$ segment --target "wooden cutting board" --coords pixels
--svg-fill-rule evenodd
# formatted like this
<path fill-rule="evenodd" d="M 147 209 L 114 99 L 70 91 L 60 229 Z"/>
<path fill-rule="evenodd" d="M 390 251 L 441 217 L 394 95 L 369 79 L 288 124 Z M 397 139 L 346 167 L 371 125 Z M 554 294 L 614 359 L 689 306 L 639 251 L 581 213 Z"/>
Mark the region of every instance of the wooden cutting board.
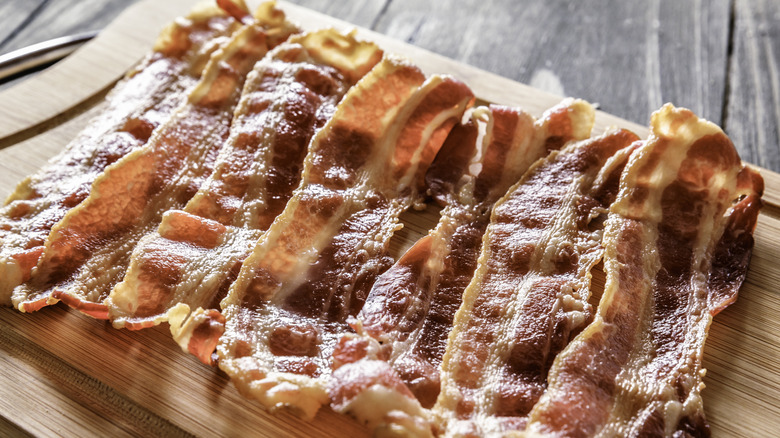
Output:
<path fill-rule="evenodd" d="M 0 310 L 0 436 L 28 435 L 49 436 L 367 436 L 370 432 L 349 418 L 323 408 L 313 422 L 306 423 L 287 413 L 270 414 L 253 402 L 242 398 L 221 371 L 207 367 L 184 353 L 170 340 L 167 325 L 138 332 L 113 329 L 108 322 L 97 321 L 60 305 L 46 308 L 33 314 L 22 314 L 7 307 Z M 194 0 L 144 1 L 131 6 L 97 38 L 63 62 L 0 95 L 0 196 L 6 196 L 24 176 L 36 170 L 68 142 L 101 107 L 102 98 L 114 82 L 148 50 L 162 25 L 187 11 Z M 766 183 L 765 206 L 758 223 L 754 253 L 747 279 L 738 301 L 715 318 L 705 350 L 704 366 L 708 369 L 703 402 L 715 436 L 774 436 L 780 428 L 780 307 L 780 175 L 762 169 Z M 378 42 L 385 50 L 405 55 L 428 73 L 449 73 L 468 83 L 482 101 L 520 106 L 537 115 L 561 98 L 359 28 L 358 36 Z M 394 239 L 394 252 L 400 252 L 436 222 L 436 211 L 405 215 L 407 227 Z M 309 30 L 328 26 L 348 30 L 351 25 L 287 3 L 279 3 L 290 18 Z M 596 133 L 611 125 L 629 128 L 644 137 L 648 129 L 604 113 L 598 113 Z"/>

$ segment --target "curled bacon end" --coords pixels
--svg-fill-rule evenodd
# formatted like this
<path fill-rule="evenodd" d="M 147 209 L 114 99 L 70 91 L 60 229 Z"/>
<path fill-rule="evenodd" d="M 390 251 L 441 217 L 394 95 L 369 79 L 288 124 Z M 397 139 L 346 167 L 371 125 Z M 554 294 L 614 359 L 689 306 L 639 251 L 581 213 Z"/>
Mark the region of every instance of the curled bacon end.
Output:
<path fill-rule="evenodd" d="M 456 185 L 464 174 L 468 173 L 468 167 L 474 154 L 479 135 L 479 129 L 476 120 L 479 116 L 475 114 L 465 123 L 455 125 L 440 149 L 438 154 L 426 173 L 425 179 L 428 195 L 432 197 L 440 206 L 445 207 L 450 201 L 451 194 L 456 192 Z M 479 108 L 474 111 L 486 112 L 485 108 Z"/>
<path fill-rule="evenodd" d="M 66 292 L 59 290 L 55 290 L 52 294 L 52 298 L 60 301 L 72 308 L 73 308 L 87 315 L 97 319 L 101 319 L 105 320 L 109 318 L 108 313 L 108 307 L 101 303 L 84 300 Z"/>
<path fill-rule="evenodd" d="M 433 437 L 432 423 L 427 417 L 426 412 L 391 366 L 385 360 L 364 360 L 359 363 L 346 364 L 335 370 L 330 383 L 329 391 L 333 409 L 339 412 L 348 412 L 367 422 L 369 427 L 379 435 Z"/>
<path fill-rule="evenodd" d="M 55 303 L 57 301 L 51 299 L 48 297 L 44 297 L 38 299 L 26 301 L 18 305 L 18 310 L 22 312 L 29 313 L 39 310 L 42 308 Z"/>
<path fill-rule="evenodd" d="M 407 280 L 410 277 L 416 279 L 421 275 L 426 261 L 430 258 L 432 249 L 431 245 L 433 241 L 432 236 L 425 236 L 419 240 L 383 275 L 379 277 L 372 290 L 388 291 L 384 294 L 374 294 L 373 300 L 367 301 L 361 312 L 362 321 L 362 329 L 370 336 L 383 341 L 387 339 L 384 335 L 393 331 L 399 326 L 401 318 L 414 303 L 416 297 L 418 284 Z"/>
<path fill-rule="evenodd" d="M 738 189 L 741 193 L 727 214 L 727 220 L 724 231 L 713 253 L 712 270 L 708 283 L 708 301 L 707 306 L 711 315 L 715 315 L 736 301 L 739 289 L 746 276 L 754 242 L 753 235 L 760 210 L 763 205 L 761 198 L 763 191 L 763 180 L 758 172 L 745 166 L 738 176 Z"/>
<path fill-rule="evenodd" d="M 0 260 L 0 305 L 12 306 L 13 302 L 12 297 L 14 288 L 30 279 L 32 270 L 36 265 L 44 249 L 44 246 L 37 246 L 32 248 L 18 251 L 12 254 L 4 260 Z M 19 310 L 28 312 L 38 309 L 26 310 L 31 307 L 31 303 L 26 302 L 17 306 Z M 3 237 L 0 233 L 0 245 L 3 241 Z M 46 305 L 44 301 L 41 307 Z"/>
<path fill-rule="evenodd" d="M 217 0 L 217 5 L 223 10 L 237 20 L 245 24 L 250 25 L 254 22 L 254 20 L 246 4 L 243 0 Z"/>
<path fill-rule="evenodd" d="M 184 351 L 192 354 L 205 364 L 212 366 L 216 365 L 216 345 L 218 340 L 224 332 L 226 319 L 217 309 L 207 309 L 199 308 L 190 313 L 190 307 L 184 304 L 179 304 L 169 312 L 169 319 L 171 332 L 174 339 Z"/>

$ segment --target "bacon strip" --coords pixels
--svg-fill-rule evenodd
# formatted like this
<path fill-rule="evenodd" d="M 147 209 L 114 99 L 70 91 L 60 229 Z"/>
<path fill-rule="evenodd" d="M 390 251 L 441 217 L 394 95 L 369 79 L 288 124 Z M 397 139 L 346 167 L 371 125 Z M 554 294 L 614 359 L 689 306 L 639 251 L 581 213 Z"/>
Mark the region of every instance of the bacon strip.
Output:
<path fill-rule="evenodd" d="M 227 44 L 215 52 L 204 71 L 203 77 L 188 96 L 188 102 L 157 130 L 146 145 L 134 150 L 108 167 L 93 183 L 89 196 L 52 228 L 34 274 L 30 280 L 14 290 L 12 301 L 21 311 L 32 311 L 60 300 L 96 318 L 107 318 L 107 309 L 103 301 L 122 278 L 128 266 L 130 253 L 140 238 L 159 225 L 162 213 L 172 208 L 180 208 L 186 203 L 213 169 L 216 156 L 227 136 L 233 112 L 246 74 L 267 51 L 266 35 L 261 25 L 257 23 L 238 30 Z"/>
<path fill-rule="evenodd" d="M 229 375 L 242 393 L 252 396 L 271 409 L 286 406 L 296 408 L 310 419 L 328 398 L 326 389 L 332 351 L 337 338 L 347 329 L 346 319 L 359 311 L 373 282 L 392 262 L 388 255 L 389 239 L 397 228 L 399 214 L 420 200 L 420 188 L 423 175 L 450 130 L 473 100 L 472 92 L 460 82 L 448 77 L 433 77 L 427 80 L 417 68 L 392 57 L 386 57 L 347 93 L 333 117 L 312 141 L 304 166 L 303 180 L 291 199 L 243 264 L 237 280 L 222 304 L 227 326 L 217 348 L 220 367 Z"/>
<path fill-rule="evenodd" d="M 371 356 L 335 372 L 330 391 L 335 410 L 345 412 L 370 404 L 369 417 L 360 419 L 372 424 L 380 424 L 388 413 L 379 403 L 366 403 L 368 387 L 357 391 L 357 381 L 363 381 L 375 391 L 381 391 L 385 406 L 389 401 L 388 388 L 374 387 L 376 378 L 368 377 L 382 370 L 389 375 L 381 376 L 384 381 L 393 382 L 391 387 L 407 386 L 422 408 L 432 408 L 439 391 L 439 368 L 455 313 L 461 304 L 461 297 L 476 268 L 482 236 L 487 226 L 492 205 L 514 184 L 533 162 L 570 140 L 580 140 L 589 136 L 594 117 L 594 109 L 584 101 L 567 100 L 548 111 L 536 124 L 530 115 L 518 110 L 500 106 L 482 107 L 475 110 L 466 124 L 455 126 L 428 172 L 426 178 L 430 192 L 445 207 L 437 227 L 419 241 L 390 269 L 380 276 L 371 291 L 365 305 L 351 326 L 371 337 L 363 339 L 349 335 L 341 340 L 334 355 L 337 367 L 364 358 L 360 355 L 374 348 L 388 359 L 388 365 L 371 363 Z M 385 347 L 370 346 L 373 338 Z M 414 400 L 399 403 L 414 406 Z M 345 397 L 347 391 L 355 397 Z"/>
<path fill-rule="evenodd" d="M 712 316 L 733 301 L 745 277 L 753 242 L 752 234 L 760 207 L 764 181 L 755 171 L 743 166 L 731 141 L 716 125 L 697 118 L 692 112 L 667 105 L 652 115 L 650 139 L 634 153 L 621 179 L 620 192 L 611 209 L 604 238 L 606 286 L 594 321 L 560 354 L 549 374 L 549 389 L 530 415 L 529 431 L 552 436 L 705 436 L 709 434 L 701 399 L 703 371 L 701 364 L 703 346 Z"/>
<path fill-rule="evenodd" d="M 617 183 L 636 136 L 628 131 L 615 130 L 596 138 L 573 144 L 536 163 L 523 177 L 494 207 L 484 238 L 478 268 L 463 295 L 463 303 L 456 314 L 442 363 L 441 392 L 433 409 L 447 435 L 479 435 L 503 433 L 523 428 L 527 415 L 546 387 L 546 375 L 554 357 L 589 319 L 590 271 L 601 259 L 603 249 L 600 244 L 606 210 L 617 191 Z"/>
<path fill-rule="evenodd" d="M 183 209 L 167 211 L 157 232 L 147 235 L 134 250 L 131 265 L 123 281 L 113 291 L 107 302 L 115 327 L 143 328 L 173 319 L 180 322 L 195 308 L 216 309 L 234 280 L 243 261 L 259 238 L 285 206 L 299 182 L 308 144 L 315 131 L 323 126 L 335 111 L 336 106 L 348 89 L 381 59 L 382 53 L 374 44 L 361 42 L 331 29 L 294 37 L 257 63 L 246 84 L 236 111 L 229 140 L 220 153 L 216 170 Z M 209 362 L 213 347 L 200 359 Z M 179 323 L 173 323 L 174 336 L 178 338 Z M 196 341 L 192 349 L 201 348 Z"/>
<path fill-rule="evenodd" d="M 43 250 L 43 244 L 51 229 L 67 212 L 87 197 L 92 183 L 105 168 L 133 150 L 146 144 L 153 131 L 168 119 L 175 109 L 185 102 L 189 91 L 196 85 L 210 56 L 240 25 L 217 7 L 195 9 L 185 18 L 174 21 L 159 36 L 152 52 L 120 81 L 106 99 L 106 109 L 92 121 L 65 149 L 40 171 L 20 183 L 6 201 L 0 212 L 0 304 L 10 305 L 13 288 L 28 280 Z"/>

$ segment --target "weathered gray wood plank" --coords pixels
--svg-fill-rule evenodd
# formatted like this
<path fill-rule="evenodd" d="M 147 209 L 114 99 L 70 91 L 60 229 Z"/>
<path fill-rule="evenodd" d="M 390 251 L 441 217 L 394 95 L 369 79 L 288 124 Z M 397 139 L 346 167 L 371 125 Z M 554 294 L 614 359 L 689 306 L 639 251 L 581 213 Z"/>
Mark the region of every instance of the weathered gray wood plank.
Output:
<path fill-rule="evenodd" d="M 416 0 L 393 0 L 378 23 L 377 30 L 456 59 L 516 80 L 553 92 L 580 97 L 596 102 L 606 111 L 638 123 L 647 124 L 650 113 L 666 101 L 690 107 L 705 117 L 720 122 L 728 40 L 729 0 L 697 1 L 652 0 L 645 2 L 578 2 L 538 0 L 519 2 L 511 0 L 469 0 L 447 8 L 440 2 L 423 2 Z"/>
<path fill-rule="evenodd" d="M 20 18 L 5 18 L 4 8 L 17 14 L 23 9 L 17 4 L 25 4 L 44 3 L 33 17 L 15 34 L 0 47 L 0 53 L 4 53 L 36 43 L 63 36 L 93 30 L 100 30 L 108 24 L 127 7 L 138 0 L 54 0 L 42 1 L 13 0 L 0 3 L 0 29 L 4 29 L 3 23 L 12 23 Z"/>
<path fill-rule="evenodd" d="M 348 0 L 344 1 L 322 0 L 288 0 L 291 2 L 325 14 L 348 22 L 364 28 L 373 28 L 377 19 L 381 14 L 386 6 L 391 3 L 391 0 Z"/>
<path fill-rule="evenodd" d="M 649 0 L 645 2 L 626 2 L 546 0 L 457 0 L 430 2 L 415 0 L 292 0 L 293 2 L 358 25 L 369 28 L 487 70 L 556 93 L 580 97 L 599 103 L 603 110 L 644 125 L 650 113 L 666 101 L 691 108 L 703 117 L 725 126 L 746 161 L 780 172 L 780 151 L 777 125 L 780 120 L 779 95 L 780 5 L 775 1 L 715 0 Z M 134 0 L 15 0 L 0 3 L 0 42 L 0 53 L 55 37 L 104 26 Z M 731 63 L 728 58 L 732 8 L 734 17 Z"/>
<path fill-rule="evenodd" d="M 4 48 L 8 40 L 17 32 L 27 27 L 30 21 L 35 15 L 45 0 L 13 0 L 0 3 L 0 53 L 6 52 Z"/>
<path fill-rule="evenodd" d="M 736 0 L 734 30 L 733 52 L 730 64 L 729 91 L 725 127 L 743 157 L 754 164 L 780 172 L 780 136 L 777 131 L 780 124 L 780 3 L 772 0 Z"/>
<path fill-rule="evenodd" d="M 676 0 L 661 0 L 647 3 L 657 5 L 659 61 L 661 99 L 663 103 L 670 101 L 677 105 L 689 108 L 700 116 L 719 124 L 723 122 L 723 100 L 725 96 L 729 35 L 729 23 L 731 11 L 730 1 L 726 0 L 713 1 L 705 0 L 680 1 Z M 652 32 L 649 39 L 655 37 Z M 658 104 L 657 100 L 649 104 Z"/>

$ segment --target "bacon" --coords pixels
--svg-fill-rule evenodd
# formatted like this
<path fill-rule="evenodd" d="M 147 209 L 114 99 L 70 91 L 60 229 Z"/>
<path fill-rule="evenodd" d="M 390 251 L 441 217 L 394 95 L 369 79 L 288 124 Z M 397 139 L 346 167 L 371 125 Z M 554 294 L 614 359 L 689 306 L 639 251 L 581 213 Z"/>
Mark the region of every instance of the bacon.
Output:
<path fill-rule="evenodd" d="M 363 370 L 370 375 L 380 368 L 391 373 L 382 378 L 408 389 L 403 392 L 394 391 L 397 396 L 415 398 L 424 409 L 432 407 L 439 393 L 439 368 L 454 315 L 461 303 L 461 297 L 476 268 L 482 236 L 487 226 L 491 207 L 537 158 L 568 141 L 588 138 L 593 123 L 594 111 L 585 101 L 567 100 L 549 111 L 538 122 L 522 111 L 500 106 L 482 107 L 472 112 L 469 122 L 454 128 L 425 177 L 431 194 L 446 207 L 436 228 L 418 242 L 390 269 L 377 279 L 363 308 L 352 325 L 358 332 L 362 332 L 384 345 L 380 354 L 388 356 L 392 369 L 373 364 L 371 357 L 339 350 L 357 345 L 372 345 L 372 339 L 342 339 L 336 352 L 337 366 L 366 357 L 364 361 L 335 372 L 330 391 L 336 411 L 351 411 L 365 403 L 355 397 L 367 397 L 360 391 L 354 391 L 354 378 L 361 376 Z M 371 424 L 380 424 L 389 412 L 377 407 L 366 412 L 371 417 L 361 419 Z M 393 387 L 375 387 L 371 391 L 381 391 L 386 401 Z M 345 397 L 347 387 L 354 397 Z M 364 379 L 368 384 L 377 385 L 371 379 Z"/>
<path fill-rule="evenodd" d="M 392 262 L 388 254 L 389 239 L 398 227 L 398 214 L 420 201 L 423 175 L 450 130 L 473 100 L 472 92 L 456 79 L 435 76 L 427 80 L 417 68 L 393 57 L 386 57 L 348 92 L 332 118 L 311 142 L 305 163 L 301 185 L 242 265 L 238 278 L 221 304 L 226 324 L 217 348 L 219 365 L 232 379 L 241 392 L 257 399 L 268 408 L 293 407 L 309 419 L 328 398 L 326 387 L 330 369 L 330 357 L 336 341 L 348 328 L 345 320 L 359 311 L 373 282 Z M 196 328 L 185 327 L 183 331 L 195 334 Z"/>
<path fill-rule="evenodd" d="M 246 74 L 267 51 L 266 35 L 259 23 L 239 29 L 227 44 L 214 53 L 204 71 L 202 79 L 191 91 L 185 104 L 164 124 L 157 129 L 147 144 L 134 150 L 109 166 L 93 183 L 88 197 L 64 216 L 51 230 L 36 269 L 30 280 L 14 290 L 12 301 L 21 311 L 32 311 L 60 300 L 96 318 L 107 318 L 107 309 L 103 301 L 126 272 L 131 251 L 140 238 L 159 225 L 162 213 L 172 208 L 181 208 L 197 190 L 213 169 L 216 156 L 227 136 L 233 112 Z"/>
<path fill-rule="evenodd" d="M 516 182 L 535 160 L 541 158 L 553 150 L 559 150 L 567 141 L 584 139 L 590 135 L 595 115 L 592 106 L 583 100 L 567 99 L 545 112 L 540 120 L 536 121 L 522 111 L 496 105 L 476 109 L 469 124 L 458 126 L 459 131 L 451 134 L 426 175 L 426 181 L 429 194 L 442 206 L 456 205 L 469 206 L 484 203 L 491 205 L 504 194 L 508 188 Z M 480 130 L 487 131 L 480 135 Z"/>
<path fill-rule="evenodd" d="M 196 84 L 210 56 L 240 25 L 218 8 L 197 8 L 185 18 L 174 21 L 159 36 L 152 52 L 120 81 L 106 99 L 106 109 L 99 115 L 57 156 L 42 170 L 21 182 L 0 211 L 0 304 L 10 305 L 13 288 L 29 279 L 32 268 L 36 265 L 51 227 L 64 217 L 67 212 L 88 196 L 92 182 L 110 165 L 131 151 L 146 144 L 153 131 L 164 122 L 186 99 L 188 93 Z"/>
<path fill-rule="evenodd" d="M 382 53 L 374 44 L 361 42 L 331 29 L 294 37 L 256 64 L 246 83 L 234 117 L 230 138 L 221 151 L 216 169 L 182 211 L 172 210 L 165 213 L 158 231 L 147 235 L 134 250 L 131 265 L 123 281 L 114 290 L 107 301 L 114 325 L 118 327 L 141 328 L 172 319 L 177 322 L 172 325 L 174 337 L 180 338 L 178 330 L 192 308 L 216 309 L 235 278 L 243 260 L 263 233 L 282 210 L 300 181 L 301 171 L 309 142 L 315 131 L 323 126 L 335 111 L 336 106 L 346 91 L 381 59 Z M 212 348 L 201 360 L 210 363 Z M 196 342 L 192 349 L 200 349 Z"/>
<path fill-rule="evenodd" d="M 240 22 L 247 25 L 252 25 L 253 19 L 244 0 L 216 0 L 217 5 L 223 10 Z"/>
<path fill-rule="evenodd" d="M 761 204 L 763 181 L 755 171 L 743 166 L 731 141 L 716 125 L 697 118 L 692 112 L 668 104 L 652 115 L 650 137 L 633 155 L 621 179 L 619 196 L 611 208 L 604 237 L 606 286 L 594 321 L 558 356 L 548 376 L 549 388 L 529 417 L 528 431 L 549 436 L 709 436 L 702 405 L 703 373 L 701 362 L 704 343 L 713 315 L 736 299 L 736 294 L 745 277 L 753 242 L 752 234 Z"/>
<path fill-rule="evenodd" d="M 590 270 L 600 261 L 603 251 L 601 244 L 603 217 L 617 190 L 617 183 L 636 136 L 628 131 L 614 130 L 596 138 L 572 144 L 534 164 L 516 185 L 495 205 L 484 238 L 478 266 L 471 281 L 463 294 L 463 302 L 455 316 L 441 367 L 441 392 L 433 409 L 447 435 L 479 435 L 504 433 L 522 428 L 527 414 L 544 391 L 546 375 L 554 357 L 589 318 Z"/>

